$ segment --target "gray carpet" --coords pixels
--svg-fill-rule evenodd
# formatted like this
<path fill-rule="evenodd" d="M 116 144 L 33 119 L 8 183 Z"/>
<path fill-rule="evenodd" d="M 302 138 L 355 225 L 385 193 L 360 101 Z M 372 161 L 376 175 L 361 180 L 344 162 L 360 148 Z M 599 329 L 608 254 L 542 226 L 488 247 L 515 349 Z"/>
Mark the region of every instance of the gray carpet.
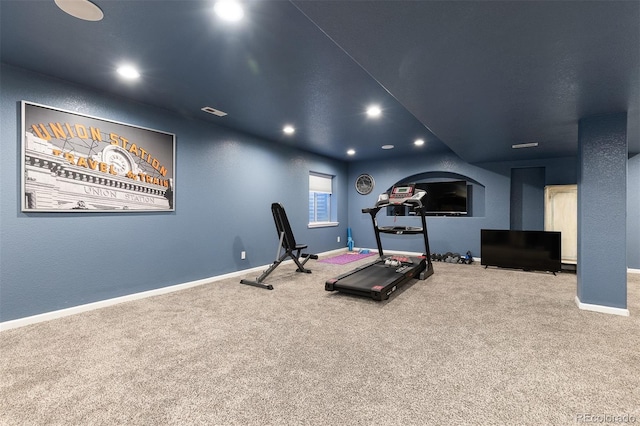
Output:
<path fill-rule="evenodd" d="M 294 265 L 282 265 L 266 280 L 276 287 L 271 291 L 243 285 L 235 278 L 0 333 L 0 425 L 422 425 L 426 424 L 477 425 L 575 424 L 585 420 L 625 415 L 640 421 L 640 274 L 629 274 L 629 318 L 578 310 L 575 304 L 576 276 L 572 274 L 544 274 L 436 262 L 434 276 L 405 287 L 385 303 L 323 290 L 325 280 L 373 259 L 366 260 L 342 266 L 309 261 L 313 275 L 294 273 Z"/>

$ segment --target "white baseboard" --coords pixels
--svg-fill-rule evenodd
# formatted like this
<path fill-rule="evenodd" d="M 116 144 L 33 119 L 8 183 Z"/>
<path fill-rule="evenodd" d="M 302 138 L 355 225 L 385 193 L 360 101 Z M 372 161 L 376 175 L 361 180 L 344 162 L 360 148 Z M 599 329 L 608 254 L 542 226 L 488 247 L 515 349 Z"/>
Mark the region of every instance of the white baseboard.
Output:
<path fill-rule="evenodd" d="M 640 274 L 640 269 L 638 269 L 628 268 L 627 271 L 628 273 L 639 274 Z"/>
<path fill-rule="evenodd" d="M 242 276 L 256 272 L 261 272 L 270 266 L 270 264 L 252 268 L 184 283 L 132 294 L 64 309 L 44 313 L 8 321 L 0 322 L 0 332 L 3 331 L 51 320 L 127 302 L 160 295 L 182 290 L 230 278 Z M 598 305 L 584 304 L 580 302 L 576 295 L 576 303 L 580 309 L 618 315 L 629 316 L 629 311 L 626 309 L 614 308 Z M 347 251 L 346 247 L 320 253 L 319 256 L 334 255 Z M 418 256 L 423 253 L 411 253 L 389 250 L 384 253 L 393 254 L 405 254 Z M 628 269 L 629 273 L 640 273 L 639 269 Z M 292 260 L 287 260 L 282 264 L 292 263 Z M 473 260 L 479 262 L 479 257 Z M 378 250 L 370 249 L 373 253 Z"/>
<path fill-rule="evenodd" d="M 165 287 L 118 297 L 72 307 L 8 321 L 0 322 L 0 332 L 11 329 L 60 318 L 110 306 L 122 303 L 174 292 L 232 277 L 241 275 L 251 271 L 251 269 L 232 273 Z"/>
<path fill-rule="evenodd" d="M 347 247 L 342 248 L 325 252 L 318 254 L 318 256 L 337 255 L 338 253 L 345 252 L 347 251 Z M 355 248 L 354 248 L 354 250 L 359 250 Z"/>
<path fill-rule="evenodd" d="M 0 332 L 29 325 L 73 315 L 122 303 L 179 291 L 193 287 L 211 283 L 225 279 L 242 276 L 253 273 L 260 273 L 272 264 L 252 268 L 184 283 L 118 297 L 72 307 L 8 321 L 0 322 Z M 336 254 L 348 250 L 343 248 L 321 253 L 321 256 Z M 281 262 L 283 264 L 294 263 L 291 259 Z"/>
<path fill-rule="evenodd" d="M 579 299 L 576 294 L 575 301 L 579 309 L 584 310 L 597 312 L 601 313 L 617 315 L 624 316 L 629 316 L 630 314 L 628 309 L 616 308 L 607 306 L 582 303 Z"/>

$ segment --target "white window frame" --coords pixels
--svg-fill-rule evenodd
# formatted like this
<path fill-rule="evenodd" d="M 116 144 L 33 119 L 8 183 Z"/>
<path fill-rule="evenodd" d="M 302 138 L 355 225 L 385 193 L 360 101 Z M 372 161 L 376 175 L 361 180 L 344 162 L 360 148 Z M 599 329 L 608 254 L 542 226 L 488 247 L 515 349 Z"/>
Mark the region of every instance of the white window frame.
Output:
<path fill-rule="evenodd" d="M 333 196 L 333 176 L 321 173 L 313 172 L 309 172 L 309 199 L 312 193 L 314 194 L 313 208 L 316 209 L 316 203 L 315 194 L 321 193 L 330 195 L 329 217 L 329 221 L 313 221 L 309 222 L 308 227 L 311 228 L 323 227 L 338 226 L 339 222 L 335 221 L 334 212 L 335 210 Z M 314 210 L 314 217 L 316 216 Z"/>

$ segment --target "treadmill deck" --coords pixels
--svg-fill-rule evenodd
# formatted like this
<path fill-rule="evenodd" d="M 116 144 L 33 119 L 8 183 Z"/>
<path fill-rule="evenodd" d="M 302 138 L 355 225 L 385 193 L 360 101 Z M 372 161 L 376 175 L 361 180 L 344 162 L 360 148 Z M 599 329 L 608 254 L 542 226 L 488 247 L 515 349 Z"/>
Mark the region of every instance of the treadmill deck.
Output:
<path fill-rule="evenodd" d="M 325 291 L 332 291 L 336 290 L 342 292 L 370 297 L 379 301 L 388 299 L 393 292 L 413 278 L 420 278 L 420 274 L 425 271 L 424 278 L 432 274 L 434 269 L 427 271 L 427 264 L 425 256 L 415 257 L 388 256 L 329 280 L 325 284 Z"/>

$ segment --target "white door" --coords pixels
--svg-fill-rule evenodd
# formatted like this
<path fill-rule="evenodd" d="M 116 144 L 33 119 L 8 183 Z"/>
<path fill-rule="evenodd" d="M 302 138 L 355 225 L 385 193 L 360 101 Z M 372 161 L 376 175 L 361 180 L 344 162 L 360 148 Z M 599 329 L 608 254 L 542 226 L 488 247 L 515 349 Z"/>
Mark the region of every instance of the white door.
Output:
<path fill-rule="evenodd" d="M 561 255 L 563 263 L 572 264 L 577 264 L 577 185 L 551 185 L 545 187 L 545 217 L 544 223 L 545 231 L 561 231 L 561 239 L 562 251 Z"/>

